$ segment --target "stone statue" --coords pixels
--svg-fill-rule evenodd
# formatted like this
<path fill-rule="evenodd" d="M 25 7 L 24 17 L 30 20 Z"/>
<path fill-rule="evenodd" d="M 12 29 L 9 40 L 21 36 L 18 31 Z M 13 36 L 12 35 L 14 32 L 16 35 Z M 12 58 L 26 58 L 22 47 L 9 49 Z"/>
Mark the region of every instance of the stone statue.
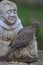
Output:
<path fill-rule="evenodd" d="M 7 52 L 9 48 L 8 46 L 13 38 L 17 35 L 17 34 L 23 27 L 21 21 L 18 17 L 17 12 L 17 8 L 16 4 L 10 1 L 1 1 L 0 4 L 0 56 L 4 56 Z"/>
<path fill-rule="evenodd" d="M 17 15 L 17 5 L 11 1 L 2 1 L 0 2 L 0 56 L 6 56 L 7 53 L 8 53 L 8 51 L 10 48 L 11 44 L 10 44 L 13 39 L 14 38 L 16 37 L 16 35 L 18 35 L 20 33 L 21 29 L 23 29 L 23 26 L 20 19 L 18 18 L 18 15 Z M 15 57 L 14 58 L 19 59 L 20 58 L 21 59 L 22 57 L 23 56 L 24 59 L 21 60 L 28 62 L 28 61 L 31 62 L 30 58 L 32 58 L 32 61 L 34 57 L 35 54 L 35 57 L 38 57 L 38 54 L 37 54 L 37 41 L 34 33 L 34 39 L 30 42 L 33 43 L 30 45 L 30 47 L 28 47 L 28 49 L 27 49 L 27 46 L 23 48 L 21 48 L 14 51 L 14 55 Z M 26 59 L 24 57 L 27 57 Z M 11 58 L 10 60 L 12 60 Z M 31 49 L 30 48 L 31 47 Z M 29 58 L 28 57 L 29 57 Z"/>

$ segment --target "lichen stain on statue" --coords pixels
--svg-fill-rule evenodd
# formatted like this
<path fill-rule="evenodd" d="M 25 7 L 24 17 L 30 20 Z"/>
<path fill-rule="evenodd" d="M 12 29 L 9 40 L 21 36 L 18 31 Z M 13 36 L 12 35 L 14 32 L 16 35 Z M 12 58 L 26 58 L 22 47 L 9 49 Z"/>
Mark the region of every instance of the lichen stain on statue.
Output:
<path fill-rule="evenodd" d="M 17 8 L 16 4 L 10 1 L 1 1 L 0 4 L 0 56 L 5 56 L 10 48 L 9 44 L 10 44 L 14 37 L 16 37 L 16 36 L 21 29 L 23 29 L 23 27 L 21 21 L 18 16 L 17 13 Z M 29 47 L 29 45 L 26 45 L 26 47 L 18 49 L 14 51 L 14 54 L 13 59 L 15 55 L 15 58 L 18 58 L 16 59 L 20 58 L 20 60 L 23 56 L 23 59 L 27 61 L 28 63 L 29 60 L 32 61 L 28 58 L 26 57 L 35 58 L 33 57 L 34 53 L 37 58 L 38 53 L 37 55 L 37 41 L 35 37 L 35 36 L 34 34 L 34 38 L 31 42 Z M 31 44 L 32 42 L 32 46 Z M 35 43 L 34 44 L 34 42 L 35 42 Z M 30 48 L 31 48 L 31 49 L 30 50 Z M 26 60 L 26 58 L 27 58 L 27 59 Z M 33 60 L 33 59 L 32 58 L 32 60 Z"/>

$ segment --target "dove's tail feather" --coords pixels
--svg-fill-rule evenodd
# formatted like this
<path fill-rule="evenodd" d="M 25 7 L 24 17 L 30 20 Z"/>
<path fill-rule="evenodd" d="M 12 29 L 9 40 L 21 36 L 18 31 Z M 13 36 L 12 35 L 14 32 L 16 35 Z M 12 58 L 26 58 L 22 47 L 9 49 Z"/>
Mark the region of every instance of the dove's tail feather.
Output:
<path fill-rule="evenodd" d="M 13 54 L 14 50 L 15 49 L 9 49 L 8 53 L 4 56 L 3 61 L 7 61 L 11 60 L 12 57 L 13 59 L 14 52 Z"/>

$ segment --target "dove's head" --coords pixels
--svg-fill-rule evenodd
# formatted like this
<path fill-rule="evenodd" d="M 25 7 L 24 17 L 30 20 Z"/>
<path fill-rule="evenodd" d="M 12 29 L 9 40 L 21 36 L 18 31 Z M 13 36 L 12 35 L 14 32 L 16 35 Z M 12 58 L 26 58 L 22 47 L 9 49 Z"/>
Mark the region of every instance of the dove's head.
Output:
<path fill-rule="evenodd" d="M 38 21 L 35 22 L 34 23 L 33 21 L 32 26 L 37 28 L 38 27 L 40 26 L 40 22 Z"/>

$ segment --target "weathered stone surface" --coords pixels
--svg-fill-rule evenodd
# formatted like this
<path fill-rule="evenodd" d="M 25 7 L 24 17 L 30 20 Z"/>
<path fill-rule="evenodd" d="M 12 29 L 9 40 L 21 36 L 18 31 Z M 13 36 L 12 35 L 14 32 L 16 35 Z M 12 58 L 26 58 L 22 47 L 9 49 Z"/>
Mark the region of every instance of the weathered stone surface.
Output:
<path fill-rule="evenodd" d="M 0 62 L 0 65 L 8 65 L 8 63 L 6 62 Z"/>
<path fill-rule="evenodd" d="M 43 65 L 43 52 L 42 52 L 40 53 L 39 54 L 39 61 L 38 62 L 34 62 L 29 64 L 30 63 L 26 64 L 28 63 L 19 62 L 15 61 L 16 62 L 11 61 L 13 62 L 4 62 L 0 61 L 0 65 Z"/>
<path fill-rule="evenodd" d="M 0 62 L 0 65 L 43 65 L 43 63 L 36 62 L 28 64 L 20 62 L 21 63 L 17 62 L 8 62 L 10 63 L 4 62 Z"/>
<path fill-rule="evenodd" d="M 20 62 L 21 63 L 17 62 L 8 62 L 10 63 L 4 62 L 0 62 L 0 65 L 28 65 L 28 64 Z"/>

